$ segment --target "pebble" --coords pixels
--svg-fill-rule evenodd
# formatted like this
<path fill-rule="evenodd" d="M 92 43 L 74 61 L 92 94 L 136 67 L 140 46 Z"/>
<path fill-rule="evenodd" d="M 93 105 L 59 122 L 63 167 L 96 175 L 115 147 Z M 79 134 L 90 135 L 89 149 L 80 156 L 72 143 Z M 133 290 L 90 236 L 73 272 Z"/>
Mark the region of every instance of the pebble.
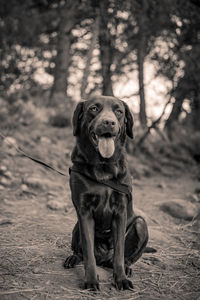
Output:
<path fill-rule="evenodd" d="M 174 199 L 174 200 L 162 203 L 160 207 L 161 210 L 176 218 L 182 219 L 190 221 L 196 218 L 197 218 L 200 213 L 200 209 L 199 205 L 180 199 Z"/>
<path fill-rule="evenodd" d="M 41 189 L 42 190 L 51 185 L 51 182 L 50 182 L 44 178 L 38 177 L 29 177 L 24 179 L 24 184 L 28 186 L 29 187 L 37 189 Z"/>
<path fill-rule="evenodd" d="M 66 158 L 70 158 L 71 155 L 71 151 L 68 149 L 66 149 L 65 154 Z"/>
<path fill-rule="evenodd" d="M 5 173 L 7 171 L 7 167 L 5 165 L 1 165 L 0 168 L 0 173 Z"/>
<path fill-rule="evenodd" d="M 13 222 L 9 219 L 5 218 L 0 218 L 0 226 L 11 225 L 12 223 Z"/>
<path fill-rule="evenodd" d="M 12 173 L 10 171 L 6 171 L 4 174 L 7 178 L 11 179 L 12 177 Z"/>
<path fill-rule="evenodd" d="M 162 183 L 158 183 L 157 186 L 157 187 L 162 189 L 166 188 L 166 187 L 165 183 L 161 182 Z"/>
<path fill-rule="evenodd" d="M 40 269 L 37 267 L 36 266 L 33 270 L 33 273 L 36 274 L 40 272 Z"/>
<path fill-rule="evenodd" d="M 9 186 L 10 184 L 10 180 L 4 177 L 1 177 L 0 180 L 0 184 L 5 186 Z"/>
<path fill-rule="evenodd" d="M 10 200 L 9 201 L 6 197 L 3 201 L 3 203 L 9 206 L 13 206 L 14 204 L 14 202 Z"/>
<path fill-rule="evenodd" d="M 47 206 L 49 209 L 56 210 L 62 210 L 67 211 L 67 205 L 64 203 L 57 200 L 50 200 L 47 202 Z"/>
<path fill-rule="evenodd" d="M 21 190 L 24 192 L 28 192 L 29 190 L 28 186 L 26 184 L 22 184 L 21 186 Z"/>
<path fill-rule="evenodd" d="M 40 138 L 40 142 L 43 143 L 50 144 L 51 143 L 51 139 L 45 136 L 41 136 Z"/>
<path fill-rule="evenodd" d="M 195 194 L 189 193 L 188 192 L 187 197 L 191 202 L 200 202 L 200 196 L 199 198 L 198 194 Z"/>

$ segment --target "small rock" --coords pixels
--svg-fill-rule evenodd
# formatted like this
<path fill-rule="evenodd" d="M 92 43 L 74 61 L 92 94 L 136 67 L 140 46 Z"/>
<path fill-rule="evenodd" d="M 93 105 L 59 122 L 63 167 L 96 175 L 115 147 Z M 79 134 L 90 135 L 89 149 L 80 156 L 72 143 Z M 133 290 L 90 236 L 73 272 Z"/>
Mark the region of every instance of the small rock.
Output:
<path fill-rule="evenodd" d="M 10 179 L 12 178 L 12 173 L 10 171 L 6 171 L 4 174 L 4 176 L 5 176 Z"/>
<path fill-rule="evenodd" d="M 196 194 L 189 193 L 188 192 L 187 197 L 191 202 L 200 202 L 200 199 L 198 195 Z"/>
<path fill-rule="evenodd" d="M 6 218 L 0 218 L 0 226 L 4 226 L 12 224 L 12 221 Z"/>
<path fill-rule="evenodd" d="M 71 155 L 71 151 L 68 149 L 66 149 L 65 154 L 66 158 L 70 158 Z"/>
<path fill-rule="evenodd" d="M 39 273 L 40 269 L 37 267 L 36 266 L 33 270 L 34 275 L 35 274 Z"/>
<path fill-rule="evenodd" d="M 40 137 L 40 142 L 43 143 L 50 144 L 51 143 L 51 139 L 45 136 L 41 136 L 43 137 Z"/>
<path fill-rule="evenodd" d="M 7 171 L 7 167 L 5 165 L 1 165 L 0 168 L 0 175 L 2 173 L 3 174 Z"/>
<path fill-rule="evenodd" d="M 24 180 L 25 185 L 29 186 L 27 187 L 36 188 L 42 188 L 41 179 L 42 178 L 30 177 L 25 179 Z"/>
<path fill-rule="evenodd" d="M 157 186 L 157 187 L 162 189 L 166 188 L 166 187 L 165 183 L 161 182 L 162 183 L 158 183 Z"/>
<path fill-rule="evenodd" d="M 48 192 L 48 199 L 50 200 L 58 196 L 55 192 L 50 192 L 52 191 Z"/>
<path fill-rule="evenodd" d="M 24 184 L 31 188 L 36 189 L 42 189 L 40 190 L 46 189 L 46 188 L 51 186 L 52 185 L 50 181 L 47 179 L 39 177 L 29 177 L 24 179 Z"/>
<path fill-rule="evenodd" d="M 63 210 L 67 211 L 67 207 L 65 203 L 55 200 L 51 200 L 47 202 L 47 206 L 49 209 L 56 210 Z"/>
<path fill-rule="evenodd" d="M 21 186 L 21 190 L 24 192 L 29 192 L 29 189 L 27 185 L 26 184 L 22 184 Z"/>
<path fill-rule="evenodd" d="M 11 201 L 6 198 L 3 200 L 3 203 L 7 205 L 12 206 L 14 205 L 13 201 Z"/>
<path fill-rule="evenodd" d="M 1 185 L 8 186 L 10 185 L 10 180 L 4 177 L 1 177 L 0 180 Z"/>
<path fill-rule="evenodd" d="M 199 215 L 200 211 L 200 207 L 191 202 L 180 199 L 176 199 L 168 202 L 166 202 L 160 205 L 161 210 L 169 214 L 174 217 L 190 221 L 194 219 Z"/>

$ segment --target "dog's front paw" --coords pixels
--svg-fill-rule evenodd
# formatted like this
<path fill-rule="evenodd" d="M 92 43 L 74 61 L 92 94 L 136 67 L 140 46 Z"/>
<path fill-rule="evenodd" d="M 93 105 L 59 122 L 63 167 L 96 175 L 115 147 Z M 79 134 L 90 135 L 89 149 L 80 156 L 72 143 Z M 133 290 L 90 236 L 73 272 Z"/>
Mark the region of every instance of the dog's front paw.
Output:
<path fill-rule="evenodd" d="M 77 255 L 72 255 L 70 256 L 65 260 L 64 267 L 68 269 L 68 268 L 72 268 L 76 266 L 81 260 L 81 258 Z"/>
<path fill-rule="evenodd" d="M 92 291 L 96 291 L 100 290 L 99 282 L 96 280 L 92 280 L 94 281 L 86 281 L 84 287 L 86 289 L 88 289 Z"/>
<path fill-rule="evenodd" d="M 123 279 L 119 279 L 115 278 L 115 287 L 119 290 L 129 290 L 133 289 L 133 285 L 131 281 L 125 278 Z"/>

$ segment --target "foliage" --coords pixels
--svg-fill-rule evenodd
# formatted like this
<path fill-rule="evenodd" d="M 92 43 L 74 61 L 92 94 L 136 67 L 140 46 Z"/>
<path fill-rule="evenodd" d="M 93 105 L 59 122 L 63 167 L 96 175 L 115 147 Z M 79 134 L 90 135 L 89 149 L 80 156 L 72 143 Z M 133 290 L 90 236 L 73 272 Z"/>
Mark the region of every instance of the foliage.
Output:
<path fill-rule="evenodd" d="M 74 19 L 68 22 L 69 29 L 65 33 L 70 39 L 67 68 L 61 77 L 68 83 L 63 93 L 78 98 L 80 93 L 81 81 L 87 78 L 86 87 L 86 95 L 96 91 L 106 90 L 108 85 L 111 84 L 110 91 L 123 78 L 130 78 L 135 70 L 139 72 L 138 81 L 140 82 L 138 92 L 143 103 L 148 102 L 145 96 L 144 76 L 143 74 L 145 61 L 153 63 L 157 70 L 156 76 L 161 76 L 168 79 L 171 83 L 171 89 L 170 93 L 173 98 L 174 108 L 179 100 L 179 109 L 171 115 L 171 119 L 177 120 L 182 110 L 182 106 L 185 99 L 190 101 L 193 122 L 196 129 L 199 128 L 198 116 L 200 103 L 199 96 L 200 91 L 199 64 L 199 46 L 198 42 L 199 28 L 199 13 L 200 7 L 197 0 L 165 0 L 161 2 L 157 0 L 127 0 L 123 1 L 115 0 L 94 1 L 88 0 L 78 0 L 74 1 L 64 0 L 60 1 L 52 0 L 14 0 L 8 1 L 2 0 L 0 10 L 0 53 L 1 57 L 0 66 L 1 77 L 0 82 L 0 91 L 2 95 L 9 95 L 21 89 L 23 93 L 36 91 L 40 84 L 45 89 L 50 89 L 55 78 L 62 73 L 56 71 L 56 66 L 60 53 L 58 45 L 62 22 L 62 18 L 66 19 L 64 11 L 72 12 L 72 4 L 76 5 Z M 89 50 L 92 39 L 92 30 L 96 19 L 100 12 L 100 22 L 99 33 L 99 38 L 96 42 L 92 56 L 88 61 Z M 87 76 L 83 77 L 86 62 L 91 63 L 87 67 L 90 72 Z M 105 49 L 105 39 L 108 42 Z M 104 11 L 101 16 L 102 6 Z M 62 60 L 59 64 L 62 68 Z"/>

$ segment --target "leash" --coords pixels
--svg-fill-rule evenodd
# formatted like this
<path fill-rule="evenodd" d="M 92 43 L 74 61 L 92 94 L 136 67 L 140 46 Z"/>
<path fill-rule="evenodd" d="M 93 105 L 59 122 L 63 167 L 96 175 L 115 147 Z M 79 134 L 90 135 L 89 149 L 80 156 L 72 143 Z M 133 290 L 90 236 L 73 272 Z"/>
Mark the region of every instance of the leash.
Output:
<path fill-rule="evenodd" d="M 118 192 L 123 193 L 130 196 L 131 194 L 131 187 L 125 184 L 123 184 L 119 182 L 111 181 L 112 180 L 105 181 L 103 180 L 99 181 L 87 175 L 83 172 L 82 171 L 82 167 L 80 166 L 73 166 L 69 168 L 69 174 L 70 176 L 71 172 L 75 172 L 78 173 L 92 181 L 102 184 L 109 187 Z M 18 146 L 17 146 L 13 143 L 7 140 L 6 141 L 6 136 L 0 132 L 0 137 L 5 140 L 6 143 L 16 149 L 16 151 L 25 157 L 51 170 L 56 172 L 61 175 L 67 177 L 67 175 L 61 171 L 56 169 L 52 166 L 30 155 L 25 152 Z"/>
<path fill-rule="evenodd" d="M 5 140 L 6 143 L 14 148 L 15 148 L 16 151 L 21 154 L 25 157 L 41 165 L 54 171 L 63 176 L 67 177 L 67 175 L 61 171 L 58 170 L 53 167 L 45 162 L 42 161 L 38 159 L 33 157 L 30 155 L 26 153 L 18 146 L 17 146 L 13 143 L 5 139 L 8 138 L 0 132 L 0 134 L 1 138 Z"/>

